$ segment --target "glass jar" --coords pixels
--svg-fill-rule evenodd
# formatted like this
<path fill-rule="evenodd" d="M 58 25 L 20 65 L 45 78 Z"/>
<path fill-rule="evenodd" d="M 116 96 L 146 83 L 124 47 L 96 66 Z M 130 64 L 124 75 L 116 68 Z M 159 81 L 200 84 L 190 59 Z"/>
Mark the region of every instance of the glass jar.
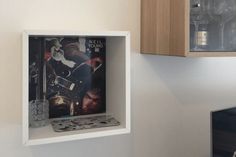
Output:
<path fill-rule="evenodd" d="M 30 101 L 29 106 L 29 126 L 33 128 L 41 127 L 45 126 L 49 124 L 49 104 L 48 100 L 44 99 L 38 99 L 40 100 L 36 100 Z"/>

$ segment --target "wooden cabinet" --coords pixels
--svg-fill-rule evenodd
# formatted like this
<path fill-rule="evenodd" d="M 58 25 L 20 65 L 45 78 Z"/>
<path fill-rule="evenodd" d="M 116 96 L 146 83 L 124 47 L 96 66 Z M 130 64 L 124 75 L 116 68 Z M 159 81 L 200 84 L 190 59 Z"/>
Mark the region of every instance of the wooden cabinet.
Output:
<path fill-rule="evenodd" d="M 176 56 L 236 56 L 236 48 L 230 49 L 219 49 L 216 47 L 220 44 L 218 32 L 219 22 L 213 19 L 213 13 L 211 17 L 208 15 L 212 10 L 210 6 L 212 0 L 203 1 L 201 0 L 141 0 L 141 53 L 148 54 L 154 54 Z M 194 26 L 192 22 L 190 22 L 190 17 L 193 5 L 196 5 L 201 2 L 207 2 L 206 13 L 209 17 L 208 37 L 209 43 L 208 41 L 207 46 L 211 48 L 206 48 L 205 50 L 195 51 L 191 48 L 194 42 L 195 38 Z M 227 25 L 224 28 L 225 35 L 226 42 L 233 41 L 232 36 L 236 42 L 236 31 L 233 26 L 236 28 L 236 17 L 232 15 L 232 18 L 227 21 Z M 235 35 L 228 31 L 229 29 L 235 33 Z M 227 7 L 223 9 L 227 11 Z M 231 43 L 235 46 L 236 43 Z M 231 29 L 229 25 L 232 25 Z M 229 39 L 229 33 L 231 36 Z M 215 47 L 211 46 L 214 45 Z"/>

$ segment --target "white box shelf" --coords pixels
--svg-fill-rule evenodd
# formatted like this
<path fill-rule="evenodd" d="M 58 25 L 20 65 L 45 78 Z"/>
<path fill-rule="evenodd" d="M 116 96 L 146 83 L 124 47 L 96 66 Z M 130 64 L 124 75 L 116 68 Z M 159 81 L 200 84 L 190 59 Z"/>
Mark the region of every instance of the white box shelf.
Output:
<path fill-rule="evenodd" d="M 23 145 L 36 145 L 60 142 L 84 139 L 100 137 L 123 134 L 130 133 L 130 33 L 125 31 L 94 32 L 56 31 L 25 31 L 23 34 Z M 29 76 L 28 72 L 29 62 L 29 36 L 33 35 L 38 36 L 61 36 L 104 37 L 106 38 L 106 114 L 111 115 L 120 122 L 119 126 L 99 128 L 95 129 L 90 129 L 73 131 L 65 132 L 57 133 L 59 132 L 54 132 L 51 125 L 39 128 L 29 128 L 29 104 L 28 100 L 29 96 L 29 85 L 28 81 Z"/>

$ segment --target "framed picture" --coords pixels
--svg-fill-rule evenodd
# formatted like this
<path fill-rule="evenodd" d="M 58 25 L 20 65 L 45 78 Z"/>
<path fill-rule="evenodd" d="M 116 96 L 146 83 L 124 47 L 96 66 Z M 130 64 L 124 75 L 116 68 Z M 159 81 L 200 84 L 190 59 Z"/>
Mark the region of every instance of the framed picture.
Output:
<path fill-rule="evenodd" d="M 45 99 L 49 102 L 49 118 L 57 118 L 75 116 L 99 113 L 104 113 L 106 110 L 106 86 L 105 74 L 106 70 L 106 38 L 101 37 L 71 36 L 53 36 L 29 35 L 29 55 L 29 98 L 28 96 L 29 102 Z"/>

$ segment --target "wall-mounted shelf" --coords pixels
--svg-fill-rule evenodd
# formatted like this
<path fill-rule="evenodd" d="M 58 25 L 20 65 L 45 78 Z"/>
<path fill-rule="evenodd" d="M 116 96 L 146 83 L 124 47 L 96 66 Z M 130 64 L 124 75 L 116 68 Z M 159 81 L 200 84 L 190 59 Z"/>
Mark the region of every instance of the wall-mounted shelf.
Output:
<path fill-rule="evenodd" d="M 130 132 L 130 33 L 123 31 L 97 32 L 53 31 L 25 31 L 23 34 L 23 145 L 36 145 L 52 143 L 59 142 L 76 140 L 108 136 L 114 135 L 125 134 Z M 29 36 L 59 36 L 98 37 L 102 37 L 106 39 L 106 111 L 105 115 L 111 115 L 120 122 L 120 126 L 107 127 L 64 132 L 58 133 L 59 132 L 54 132 L 51 125 L 48 125 L 44 127 L 34 128 L 29 127 L 29 59 Z"/>
<path fill-rule="evenodd" d="M 220 43 L 219 22 L 214 21 L 214 11 L 211 16 L 209 16 L 207 25 L 208 25 L 207 31 L 208 35 L 207 48 L 204 50 L 193 50 L 193 45 L 195 41 L 194 25 L 190 20 L 190 15 L 193 11 L 197 11 L 193 7 L 199 4 L 200 8 L 199 12 L 201 13 L 204 11 L 208 14 L 212 12 L 212 8 L 207 8 L 208 3 L 210 0 L 205 1 L 195 0 L 142 0 L 141 3 L 141 53 L 148 54 L 153 54 L 175 56 L 187 56 L 198 57 L 211 56 L 215 57 L 232 56 L 236 56 L 236 46 L 235 42 L 236 38 L 235 26 L 234 24 L 236 17 L 229 19 L 233 21 L 226 26 L 225 27 L 225 34 L 224 38 L 225 42 L 225 46 L 223 50 L 219 50 L 218 47 L 220 47 L 221 41 Z M 203 4 L 201 3 L 207 3 L 205 7 L 206 8 L 202 8 Z M 229 42 L 232 42 L 231 49 L 229 43 Z M 204 15 L 203 18 L 209 15 Z M 232 29 L 232 32 L 228 31 Z M 200 35 L 203 32 L 199 32 Z M 223 0 L 220 2 L 224 2 Z M 224 7 L 228 5 L 224 5 Z M 227 7 L 225 10 L 227 11 Z"/>

